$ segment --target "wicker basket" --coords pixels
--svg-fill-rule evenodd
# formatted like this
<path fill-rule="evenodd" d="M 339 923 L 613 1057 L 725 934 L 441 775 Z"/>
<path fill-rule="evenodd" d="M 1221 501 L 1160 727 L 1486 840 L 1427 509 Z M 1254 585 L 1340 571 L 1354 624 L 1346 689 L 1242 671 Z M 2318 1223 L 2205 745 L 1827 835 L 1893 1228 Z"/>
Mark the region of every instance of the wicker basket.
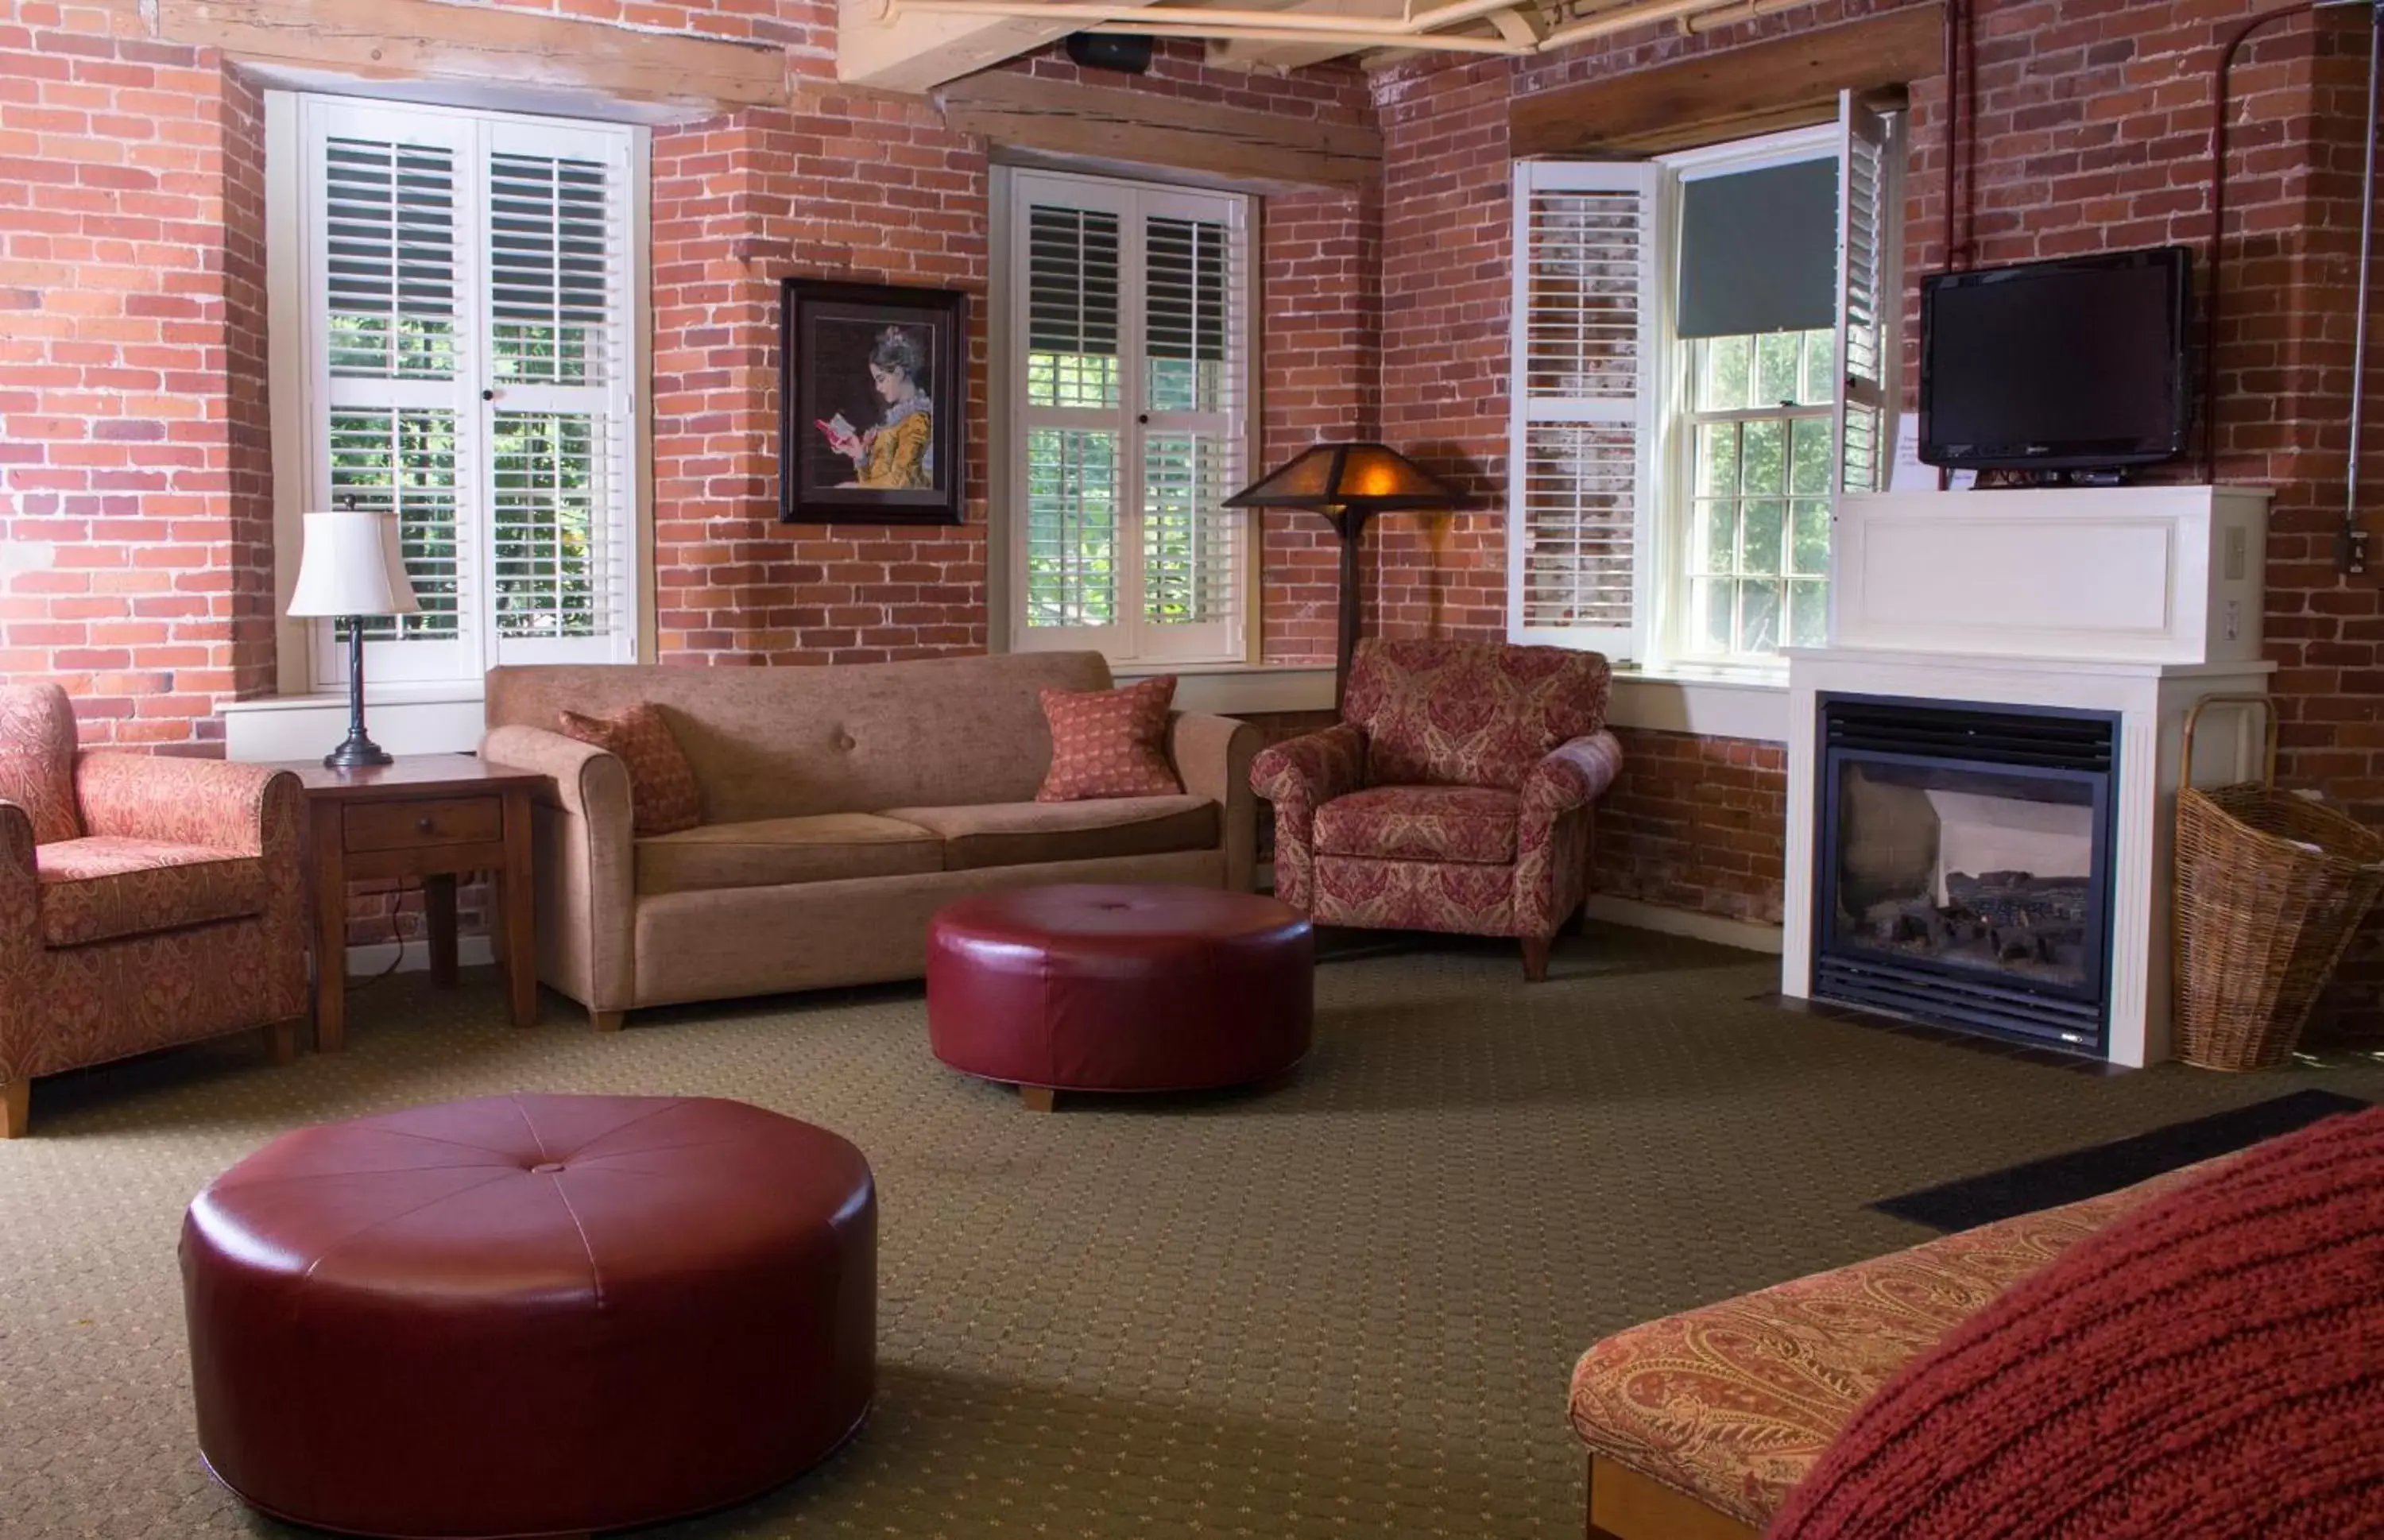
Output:
<path fill-rule="evenodd" d="M 2290 1057 L 2314 1003 L 2384 884 L 2384 838 L 2341 813 L 2276 789 L 2278 727 L 2274 705 L 2262 696 L 2214 695 L 2196 702 L 2186 717 L 2176 827 L 2174 924 L 2175 1037 L 2180 1058 L 2198 1066 L 2236 1072 L 2271 1067 Z M 2194 731 L 2203 709 L 2216 703 L 2259 706 L 2266 721 L 2264 779 L 2205 789 L 2192 785 Z"/>

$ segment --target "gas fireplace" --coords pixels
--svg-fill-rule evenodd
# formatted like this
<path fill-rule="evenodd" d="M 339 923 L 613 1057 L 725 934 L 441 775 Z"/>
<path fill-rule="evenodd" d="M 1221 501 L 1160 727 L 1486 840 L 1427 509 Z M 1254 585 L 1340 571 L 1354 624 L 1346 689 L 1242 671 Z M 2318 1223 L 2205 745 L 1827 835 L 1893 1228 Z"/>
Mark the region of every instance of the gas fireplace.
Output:
<path fill-rule="evenodd" d="M 1977 705 L 1826 693 L 1819 701 L 1813 994 L 1924 1021 L 2102 1055 L 2107 1048 L 2113 795 L 2118 722 L 2116 713 Z"/>

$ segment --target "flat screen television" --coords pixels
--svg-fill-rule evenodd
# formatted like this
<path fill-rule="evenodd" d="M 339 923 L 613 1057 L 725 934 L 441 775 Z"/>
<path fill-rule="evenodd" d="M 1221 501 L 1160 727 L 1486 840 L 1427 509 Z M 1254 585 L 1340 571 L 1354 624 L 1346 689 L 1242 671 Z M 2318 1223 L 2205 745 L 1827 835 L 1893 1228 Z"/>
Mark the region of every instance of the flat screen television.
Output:
<path fill-rule="evenodd" d="M 1987 469 L 2095 469 L 2150 464 L 2175 457 L 2184 451 L 2192 406 L 2186 341 L 2192 294 L 2189 248 L 2172 246 L 1929 276 L 1922 283 L 1918 457 L 1934 466 Z"/>

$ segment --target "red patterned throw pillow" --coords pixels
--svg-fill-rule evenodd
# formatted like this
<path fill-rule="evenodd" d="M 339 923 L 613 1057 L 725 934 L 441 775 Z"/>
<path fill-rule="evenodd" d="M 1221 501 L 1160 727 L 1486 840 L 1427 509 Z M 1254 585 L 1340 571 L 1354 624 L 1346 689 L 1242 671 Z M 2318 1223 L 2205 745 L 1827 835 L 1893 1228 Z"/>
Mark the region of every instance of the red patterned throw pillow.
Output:
<path fill-rule="evenodd" d="M 1053 760 L 1036 801 L 1048 802 L 1179 794 L 1184 789 L 1166 757 L 1164 743 L 1176 677 L 1168 674 L 1115 690 L 1080 693 L 1046 689 L 1039 695 L 1053 739 Z"/>
<path fill-rule="evenodd" d="M 560 713 L 560 728 L 566 736 L 608 751 L 623 761 L 630 781 L 634 834 L 640 837 L 671 833 L 696 826 L 702 822 L 701 793 L 693 771 L 659 707 L 644 702 L 600 718 L 565 710 Z"/>

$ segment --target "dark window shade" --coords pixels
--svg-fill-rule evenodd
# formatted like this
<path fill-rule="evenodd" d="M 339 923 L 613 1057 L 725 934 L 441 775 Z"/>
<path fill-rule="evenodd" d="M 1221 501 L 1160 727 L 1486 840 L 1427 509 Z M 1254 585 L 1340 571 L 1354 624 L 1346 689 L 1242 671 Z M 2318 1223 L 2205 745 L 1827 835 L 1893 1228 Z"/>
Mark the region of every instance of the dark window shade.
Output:
<path fill-rule="evenodd" d="M 1837 303 L 1838 165 L 1831 157 L 1691 180 L 1683 189 L 1676 333 L 1684 339 L 1807 330 L 1835 326 Z"/>
<path fill-rule="evenodd" d="M 1028 345 L 1031 352 L 1079 355 L 1114 355 L 1118 351 L 1120 322 L 1120 224 L 1116 214 L 1036 205 L 1029 213 L 1028 260 Z"/>

